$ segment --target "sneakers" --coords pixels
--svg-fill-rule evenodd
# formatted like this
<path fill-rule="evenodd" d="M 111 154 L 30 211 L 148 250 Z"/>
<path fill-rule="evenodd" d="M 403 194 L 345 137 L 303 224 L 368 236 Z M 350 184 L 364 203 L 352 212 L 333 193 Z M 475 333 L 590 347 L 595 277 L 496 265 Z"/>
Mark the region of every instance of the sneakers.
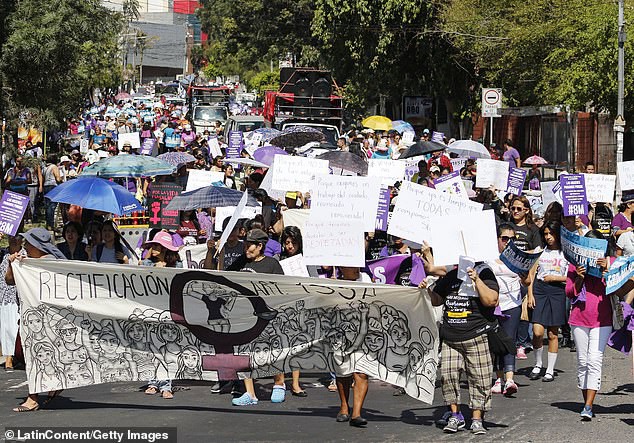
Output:
<path fill-rule="evenodd" d="M 446 411 L 440 419 L 436 420 L 435 424 L 439 427 L 443 427 L 447 425 L 448 423 L 449 418 L 452 416 L 452 412 L 449 410 L 447 411 Z"/>
<path fill-rule="evenodd" d="M 274 403 L 281 403 L 285 401 L 285 393 L 286 391 L 285 386 L 275 385 L 274 384 L 271 396 L 271 402 Z"/>
<path fill-rule="evenodd" d="M 210 392 L 214 394 L 220 393 L 221 389 L 221 383 L 218 381 L 213 384 L 210 389 Z"/>
<path fill-rule="evenodd" d="M 446 426 L 443 429 L 444 432 L 451 433 L 455 433 L 462 429 L 464 429 L 466 424 L 464 418 L 461 413 L 455 415 L 449 412 L 452 415 L 448 418 Z"/>
<path fill-rule="evenodd" d="M 580 414 L 581 420 L 584 421 L 591 421 L 591 420 L 593 416 L 592 408 L 590 406 L 586 405 L 585 405 Z"/>
<path fill-rule="evenodd" d="M 506 396 L 510 396 L 518 392 L 518 387 L 516 383 L 511 379 L 512 380 L 507 380 L 504 386 L 503 395 Z"/>
<path fill-rule="evenodd" d="M 498 378 L 491 389 L 491 393 L 494 394 L 501 394 L 502 392 L 502 382 L 500 378 Z"/>
<path fill-rule="evenodd" d="M 529 379 L 534 380 L 536 380 L 540 378 L 541 374 L 541 372 L 543 368 L 535 366 L 529 375 Z"/>
<path fill-rule="evenodd" d="M 256 398 L 252 398 L 248 392 L 245 392 L 243 395 L 237 398 L 232 399 L 232 405 L 237 406 L 242 406 L 257 405 L 258 403 L 258 399 Z"/>
<path fill-rule="evenodd" d="M 523 346 L 519 346 L 518 348 L 517 346 L 516 359 L 521 360 L 527 359 L 526 350 L 527 349 Z"/>
<path fill-rule="evenodd" d="M 482 435 L 487 433 L 486 429 L 484 428 L 483 421 L 481 420 L 473 420 L 470 429 L 472 434 L 477 435 Z"/>

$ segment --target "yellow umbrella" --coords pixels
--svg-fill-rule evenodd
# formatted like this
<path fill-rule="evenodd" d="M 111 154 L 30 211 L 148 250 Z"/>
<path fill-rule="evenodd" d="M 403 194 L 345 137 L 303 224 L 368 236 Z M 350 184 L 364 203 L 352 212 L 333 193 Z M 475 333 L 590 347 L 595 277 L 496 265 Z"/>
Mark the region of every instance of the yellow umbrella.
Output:
<path fill-rule="evenodd" d="M 362 126 L 378 131 L 387 131 L 392 129 L 392 123 L 390 119 L 386 117 L 380 116 L 372 116 L 365 118 L 362 122 Z"/>

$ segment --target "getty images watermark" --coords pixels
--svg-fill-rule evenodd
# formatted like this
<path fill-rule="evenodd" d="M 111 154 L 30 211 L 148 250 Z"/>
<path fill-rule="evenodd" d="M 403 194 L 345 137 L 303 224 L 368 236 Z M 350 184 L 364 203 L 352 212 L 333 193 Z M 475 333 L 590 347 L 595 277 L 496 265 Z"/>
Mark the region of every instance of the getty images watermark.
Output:
<path fill-rule="evenodd" d="M 177 443 L 177 428 L 104 428 L 70 427 L 66 428 L 58 427 L 16 427 L 14 428 L 5 428 L 4 439 L 8 442 L 79 442 L 84 443 L 88 442 L 109 443 Z"/>

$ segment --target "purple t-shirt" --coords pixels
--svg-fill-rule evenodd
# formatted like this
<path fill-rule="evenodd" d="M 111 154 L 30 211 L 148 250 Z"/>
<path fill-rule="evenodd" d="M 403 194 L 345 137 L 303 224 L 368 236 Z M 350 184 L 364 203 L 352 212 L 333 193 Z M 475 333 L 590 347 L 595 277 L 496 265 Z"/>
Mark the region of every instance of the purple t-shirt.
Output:
<path fill-rule="evenodd" d="M 504 152 L 503 156 L 503 160 L 509 163 L 511 167 L 517 167 L 515 159 L 520 159 L 520 154 L 515 148 L 511 147 L 506 151 Z"/>
<path fill-rule="evenodd" d="M 613 218 L 612 223 L 612 232 L 614 232 L 618 230 L 625 230 L 631 227 L 634 227 L 630 221 L 621 213 L 619 213 Z"/>

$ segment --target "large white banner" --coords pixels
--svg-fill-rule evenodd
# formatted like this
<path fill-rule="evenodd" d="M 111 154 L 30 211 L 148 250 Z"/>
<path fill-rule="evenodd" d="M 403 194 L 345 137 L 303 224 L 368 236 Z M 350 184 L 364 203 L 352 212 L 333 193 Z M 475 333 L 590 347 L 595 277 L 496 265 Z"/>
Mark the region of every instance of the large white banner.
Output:
<path fill-rule="evenodd" d="M 34 393 L 112 382 L 158 379 L 230 380 L 243 377 L 262 378 L 297 369 L 322 373 L 333 371 L 340 375 L 362 372 L 401 387 L 411 396 L 432 404 L 437 365 L 438 334 L 430 300 L 426 291 L 407 287 L 333 280 L 235 272 L 225 272 L 86 263 L 37 259 L 26 259 L 13 265 L 21 306 L 21 331 L 30 393 Z"/>
<path fill-rule="evenodd" d="M 434 216 L 446 216 L 452 214 L 459 214 L 464 216 L 464 220 L 468 220 L 469 214 L 482 211 L 482 204 L 466 200 L 458 196 L 443 192 L 410 182 L 403 182 L 397 200 L 393 213 L 388 225 L 388 233 L 417 243 L 422 243 L 431 239 L 430 219 Z"/>

